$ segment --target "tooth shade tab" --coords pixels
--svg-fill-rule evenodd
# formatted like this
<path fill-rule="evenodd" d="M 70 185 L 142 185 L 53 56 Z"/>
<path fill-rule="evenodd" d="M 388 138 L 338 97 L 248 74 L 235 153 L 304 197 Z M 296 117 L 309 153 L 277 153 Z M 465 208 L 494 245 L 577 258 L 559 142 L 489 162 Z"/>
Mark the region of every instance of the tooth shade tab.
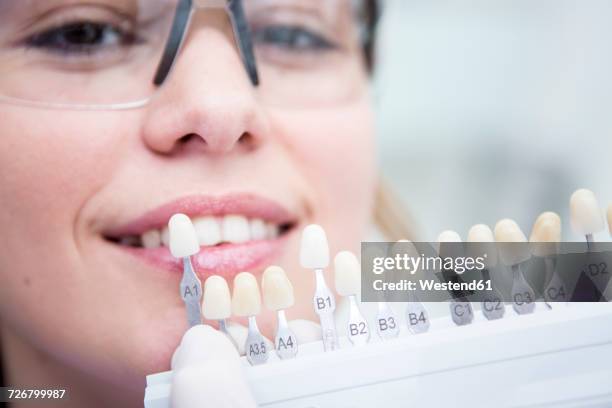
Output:
<path fill-rule="evenodd" d="M 440 243 L 447 242 L 462 242 L 462 240 L 460 236 L 457 232 L 450 230 L 449 230 L 441 232 L 436 240 Z"/>
<path fill-rule="evenodd" d="M 561 240 L 561 219 L 555 212 L 543 212 L 536 220 L 532 229 L 529 241 L 531 243 L 530 248 L 533 255 L 541 257 L 544 257 L 557 254 L 558 244 Z"/>
<path fill-rule="evenodd" d="M 584 189 L 581 189 L 574 192 L 570 199 L 570 217 L 572 227 L 576 233 L 583 235 L 587 235 L 596 233 L 604 229 L 604 223 L 602 217 L 600 208 L 597 199 L 592 191 Z"/>
<path fill-rule="evenodd" d="M 448 257 L 458 257 L 462 255 L 462 248 L 460 244 L 462 240 L 460 236 L 457 232 L 450 230 L 446 230 L 439 234 L 437 239 L 438 245 L 438 252 L 439 256 L 443 258 Z"/>
<path fill-rule="evenodd" d="M 261 299 L 258 284 L 256 278 L 251 273 L 245 272 L 240 272 L 234 279 L 232 302 L 232 311 L 234 315 L 241 317 L 248 317 L 255 316 L 260 313 L 261 307 Z"/>
<path fill-rule="evenodd" d="M 356 256 L 351 251 L 342 251 L 337 254 L 334 259 L 335 277 L 335 284 L 337 292 L 342 296 L 358 295 L 360 293 L 361 281 L 361 271 L 360 264 Z"/>
<path fill-rule="evenodd" d="M 495 240 L 492 230 L 488 226 L 484 224 L 478 224 L 471 227 L 468 233 L 467 238 L 467 242 L 494 242 Z"/>
<path fill-rule="evenodd" d="M 169 238 L 169 243 L 170 251 L 175 258 L 184 258 L 194 255 L 199 252 L 200 248 L 195 229 L 189 217 L 183 214 L 175 214 L 170 219 L 168 224 Z"/>
<path fill-rule="evenodd" d="M 232 309 L 232 302 L 229 288 L 226 280 L 220 276 L 212 275 L 205 281 L 203 297 L 203 314 L 206 319 L 213 320 L 219 320 L 231 317 Z"/>
<path fill-rule="evenodd" d="M 487 268 L 497 265 L 498 259 L 497 252 L 497 248 L 495 245 L 495 238 L 493 232 L 490 227 L 484 224 L 478 224 L 471 227 L 467 236 L 467 249 L 470 256 L 474 258 L 479 257 L 484 257 L 484 263 Z"/>
<path fill-rule="evenodd" d="M 531 256 L 525 235 L 524 234 L 516 222 L 510 219 L 502 219 L 496 225 L 494 231 L 495 239 L 499 244 L 498 246 L 501 259 L 504 264 L 509 266 L 518 264 L 528 260 Z"/>
<path fill-rule="evenodd" d="M 304 228 L 301 239 L 300 256 L 300 263 L 303 268 L 310 269 L 325 269 L 329 264 L 329 247 L 325 231 L 320 225 L 312 224 Z"/>
<path fill-rule="evenodd" d="M 609 231 L 612 236 L 612 205 L 611 203 L 608 207 L 607 212 L 607 219 Z"/>
<path fill-rule="evenodd" d="M 262 280 L 262 288 L 264 303 L 267 308 L 273 311 L 283 310 L 291 307 L 294 303 L 294 292 L 293 287 L 284 270 L 278 266 L 269 266 L 264 272 Z"/>

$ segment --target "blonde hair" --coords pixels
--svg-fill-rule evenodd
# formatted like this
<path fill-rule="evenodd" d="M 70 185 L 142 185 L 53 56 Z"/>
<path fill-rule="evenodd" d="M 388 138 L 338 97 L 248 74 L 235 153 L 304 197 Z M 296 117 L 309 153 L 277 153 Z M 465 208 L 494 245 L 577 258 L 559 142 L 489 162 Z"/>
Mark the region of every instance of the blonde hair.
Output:
<path fill-rule="evenodd" d="M 417 235 L 417 231 L 415 223 L 408 213 L 407 207 L 402 202 L 398 195 L 386 180 L 380 178 L 375 194 L 375 201 L 373 217 L 373 221 L 387 240 L 392 241 L 403 239 L 414 241 Z"/>

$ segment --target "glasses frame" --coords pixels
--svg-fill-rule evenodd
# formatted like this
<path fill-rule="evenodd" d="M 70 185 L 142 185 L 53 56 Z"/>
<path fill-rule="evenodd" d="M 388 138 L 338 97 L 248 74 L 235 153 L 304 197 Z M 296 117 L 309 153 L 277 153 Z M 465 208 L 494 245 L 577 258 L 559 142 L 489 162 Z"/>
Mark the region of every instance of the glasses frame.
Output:
<path fill-rule="evenodd" d="M 224 8 L 230 19 L 235 40 L 246 71 L 252 85 L 256 87 L 259 85 L 259 78 L 252 40 L 243 5 L 243 0 L 193 0 L 178 0 L 169 36 L 152 82 L 155 87 L 160 88 L 168 77 L 176 61 L 186 36 L 193 13 L 198 9 L 211 8 Z M 82 111 L 105 111 L 128 110 L 142 108 L 148 104 L 153 95 L 135 101 L 104 104 L 74 103 L 61 103 L 34 101 L 0 95 L 0 103 L 36 108 Z"/>
<path fill-rule="evenodd" d="M 153 81 L 155 86 L 161 86 L 168 76 L 175 62 L 185 38 L 193 12 L 198 8 L 215 8 L 224 7 L 230 19 L 232 26 L 234 35 L 239 51 L 240 55 L 250 80 L 253 86 L 259 86 L 259 79 L 251 35 L 246 18 L 242 0 L 205 0 L 197 4 L 192 0 L 179 0 L 175 13 L 169 37 Z"/>

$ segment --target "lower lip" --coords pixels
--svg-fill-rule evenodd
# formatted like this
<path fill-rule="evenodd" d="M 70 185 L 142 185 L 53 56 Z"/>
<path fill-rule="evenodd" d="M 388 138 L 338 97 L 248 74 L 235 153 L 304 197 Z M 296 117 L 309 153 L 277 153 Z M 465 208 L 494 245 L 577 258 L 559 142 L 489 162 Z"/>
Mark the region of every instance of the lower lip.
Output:
<path fill-rule="evenodd" d="M 202 247 L 199 253 L 191 257 L 196 272 L 202 277 L 213 275 L 219 275 L 227 279 L 232 279 L 237 274 L 243 271 L 255 272 L 264 267 L 269 266 L 282 251 L 287 239 L 287 235 L 271 240 L 254 241 L 241 244 L 223 244 L 212 247 Z M 157 268 L 179 273 L 183 271 L 182 259 L 173 258 L 168 248 L 164 247 L 152 249 L 126 247 L 127 251 Z"/>

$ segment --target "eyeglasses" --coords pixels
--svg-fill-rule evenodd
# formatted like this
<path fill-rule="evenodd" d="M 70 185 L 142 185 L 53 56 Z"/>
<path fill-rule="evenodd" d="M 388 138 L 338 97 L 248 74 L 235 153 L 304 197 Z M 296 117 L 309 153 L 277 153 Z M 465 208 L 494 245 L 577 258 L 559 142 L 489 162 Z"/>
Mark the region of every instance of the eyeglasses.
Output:
<path fill-rule="evenodd" d="M 359 1 L 352 0 L 0 0 L 0 101 L 53 108 L 82 109 L 130 109 L 144 106 L 164 84 L 173 79 L 174 71 L 185 69 L 206 71 L 197 58 L 189 59 L 190 67 L 180 65 L 183 54 L 206 55 L 206 40 L 198 39 L 197 30 L 216 29 L 235 41 L 235 61 L 244 65 L 242 72 L 252 92 L 262 103 L 287 107 L 306 107 L 347 102 L 365 92 L 365 67 L 362 51 L 364 27 L 361 22 Z M 223 64 L 233 63 L 234 59 L 206 56 L 206 63 Z"/>

